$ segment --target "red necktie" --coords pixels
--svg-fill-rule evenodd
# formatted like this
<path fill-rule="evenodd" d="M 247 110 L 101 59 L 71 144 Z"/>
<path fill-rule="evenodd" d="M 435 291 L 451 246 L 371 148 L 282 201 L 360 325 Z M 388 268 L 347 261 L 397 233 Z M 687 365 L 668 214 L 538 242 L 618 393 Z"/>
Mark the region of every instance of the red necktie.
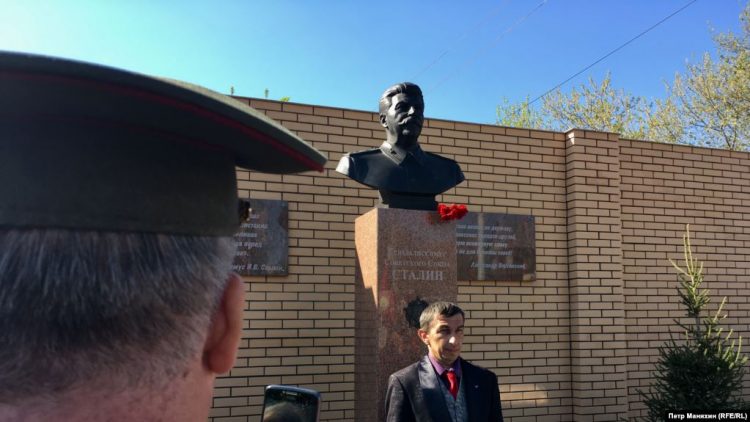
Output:
<path fill-rule="evenodd" d="M 449 384 L 449 391 L 455 400 L 457 398 L 458 388 L 458 382 L 457 377 L 455 372 L 451 370 L 445 372 L 445 374 Z"/>

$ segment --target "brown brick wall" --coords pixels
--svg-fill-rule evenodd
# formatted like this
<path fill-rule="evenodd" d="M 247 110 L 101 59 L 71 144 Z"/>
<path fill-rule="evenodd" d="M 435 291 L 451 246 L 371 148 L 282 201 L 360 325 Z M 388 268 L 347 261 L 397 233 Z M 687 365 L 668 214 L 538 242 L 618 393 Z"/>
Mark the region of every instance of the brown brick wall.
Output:
<path fill-rule="evenodd" d="M 463 356 L 498 373 L 506 421 L 614 420 L 619 417 L 639 415 L 642 406 L 634 388 L 647 384 L 657 347 L 673 328 L 672 319 L 681 316 L 674 290 L 676 276 L 666 258 L 678 258 L 685 223 L 691 223 L 699 258 L 706 261 L 706 282 L 716 296 L 730 295 L 727 322 L 747 337 L 750 309 L 746 282 L 750 267 L 750 154 L 623 140 L 612 134 L 577 131 L 559 133 L 427 119 L 421 140 L 424 149 L 458 160 L 468 180 L 437 200 L 467 204 L 471 211 L 523 214 L 536 216 L 537 280 L 533 282 L 459 282 L 459 303 L 467 312 L 467 331 Z M 217 383 L 212 418 L 216 422 L 259 420 L 264 386 L 271 383 L 292 384 L 318 389 L 323 394 L 322 421 L 354 421 L 354 219 L 374 206 L 377 193 L 333 171 L 342 153 L 377 147 L 385 138 L 375 113 L 243 98 L 330 156 L 324 172 L 284 176 L 238 171 L 240 196 L 289 201 L 289 277 L 246 277 L 247 305 L 244 337 L 237 366 Z"/>
<path fill-rule="evenodd" d="M 673 319 L 685 317 L 675 292 L 676 276 L 667 259 L 682 260 L 682 237 L 686 224 L 690 224 L 693 245 L 697 258 L 705 263 L 705 287 L 709 288 L 714 300 L 708 308 L 714 311 L 724 296 L 728 297 L 726 323 L 746 339 L 750 334 L 750 291 L 748 285 L 750 270 L 750 154 L 737 152 L 624 140 L 620 140 L 623 252 L 623 278 L 625 285 L 626 326 L 628 349 L 628 388 L 631 416 L 639 415 L 643 407 L 636 389 L 647 387 L 652 364 L 658 356 L 657 348 L 675 331 Z"/>
<path fill-rule="evenodd" d="M 568 249 L 568 279 L 570 287 L 571 349 L 573 420 L 618 420 L 627 414 L 624 307 L 621 242 L 619 151 L 617 135 L 572 130 L 567 133 L 566 166 Z"/>

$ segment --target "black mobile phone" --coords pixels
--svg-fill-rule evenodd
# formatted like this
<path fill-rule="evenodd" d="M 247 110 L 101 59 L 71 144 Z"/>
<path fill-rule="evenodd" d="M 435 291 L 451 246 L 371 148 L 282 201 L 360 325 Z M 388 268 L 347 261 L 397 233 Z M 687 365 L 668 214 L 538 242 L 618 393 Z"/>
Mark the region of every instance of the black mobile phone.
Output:
<path fill-rule="evenodd" d="M 265 390 L 263 409 L 263 414 L 261 422 L 319 422 L 319 411 L 321 398 L 320 393 L 314 390 L 297 387 L 282 385 L 268 385 Z"/>

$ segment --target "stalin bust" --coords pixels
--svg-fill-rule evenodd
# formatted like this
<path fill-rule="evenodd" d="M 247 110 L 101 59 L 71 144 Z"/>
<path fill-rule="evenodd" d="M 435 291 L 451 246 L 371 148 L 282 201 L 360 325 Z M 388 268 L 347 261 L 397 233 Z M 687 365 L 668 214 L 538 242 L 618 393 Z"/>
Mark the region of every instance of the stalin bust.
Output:
<path fill-rule="evenodd" d="M 378 148 L 346 154 L 341 159 L 336 170 L 358 182 L 378 190 L 380 195 L 380 207 L 425 210 L 433 211 L 437 209 L 436 195 L 443 193 L 465 180 L 464 176 L 458 164 L 453 160 L 422 150 L 418 142 L 424 119 L 424 103 L 422 93 L 419 87 L 412 83 L 404 82 L 387 88 L 379 100 L 379 115 L 381 124 L 386 130 L 387 140 Z"/>

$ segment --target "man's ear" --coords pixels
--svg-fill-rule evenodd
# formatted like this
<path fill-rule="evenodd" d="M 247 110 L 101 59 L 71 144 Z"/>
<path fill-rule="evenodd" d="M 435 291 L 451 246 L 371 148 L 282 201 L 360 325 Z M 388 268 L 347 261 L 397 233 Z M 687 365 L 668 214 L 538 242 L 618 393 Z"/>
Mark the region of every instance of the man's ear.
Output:
<path fill-rule="evenodd" d="M 234 365 L 242 333 L 243 311 L 245 307 L 244 292 L 244 286 L 240 277 L 235 273 L 230 273 L 220 304 L 212 318 L 203 352 L 203 360 L 205 368 L 214 373 L 219 374 L 228 372 Z"/>
<path fill-rule="evenodd" d="M 428 340 L 427 342 L 428 335 L 427 331 L 420 329 L 418 329 L 417 333 L 420 339 L 423 343 L 428 344 Z"/>
<path fill-rule="evenodd" d="M 387 128 L 386 118 L 385 114 L 381 113 L 380 115 L 379 113 L 379 118 L 380 122 L 383 127 Z"/>

